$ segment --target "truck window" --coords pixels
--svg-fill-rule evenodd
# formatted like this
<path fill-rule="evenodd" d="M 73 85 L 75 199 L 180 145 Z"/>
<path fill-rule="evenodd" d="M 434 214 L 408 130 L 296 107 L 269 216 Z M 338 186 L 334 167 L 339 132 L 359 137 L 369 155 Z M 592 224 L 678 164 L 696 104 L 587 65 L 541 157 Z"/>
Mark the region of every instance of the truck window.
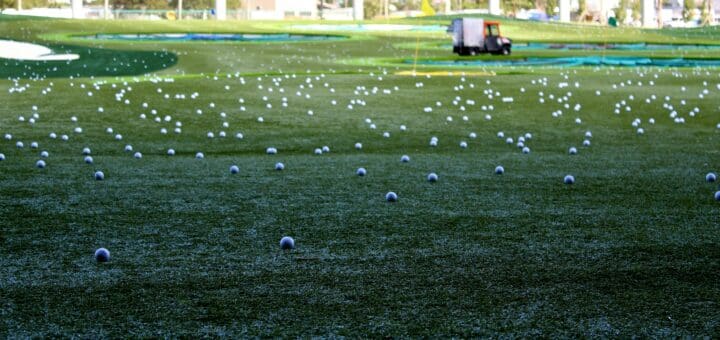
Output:
<path fill-rule="evenodd" d="M 490 25 L 486 26 L 486 36 L 499 36 L 499 29 L 498 25 Z"/>

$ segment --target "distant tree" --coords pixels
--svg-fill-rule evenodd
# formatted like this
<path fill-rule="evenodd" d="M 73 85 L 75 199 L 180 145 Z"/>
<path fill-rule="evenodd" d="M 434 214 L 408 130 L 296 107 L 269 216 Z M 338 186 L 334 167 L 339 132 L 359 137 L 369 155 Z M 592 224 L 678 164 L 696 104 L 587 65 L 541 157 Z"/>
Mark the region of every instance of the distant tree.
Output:
<path fill-rule="evenodd" d="M 633 21 L 637 21 L 641 20 L 642 16 L 641 7 L 641 0 L 632 0 L 631 3 L 632 15 Z"/>
<path fill-rule="evenodd" d="M 620 0 L 617 8 L 614 9 L 615 15 L 616 21 L 617 19 L 618 24 L 624 24 L 627 18 L 627 9 L 629 6 L 629 0 Z"/>
<path fill-rule="evenodd" d="M 505 12 L 514 16 L 520 9 L 532 7 L 532 3 L 528 0 L 502 0 L 501 4 Z"/>
<path fill-rule="evenodd" d="M 683 7 L 682 16 L 684 21 L 688 21 L 691 20 L 693 15 L 693 11 L 695 7 L 694 0 L 684 0 L 683 3 Z"/>
<path fill-rule="evenodd" d="M 706 0 L 703 0 L 702 4 L 701 17 L 701 24 L 704 26 L 710 25 L 712 22 L 711 10 L 710 5 L 710 1 Z"/>
<path fill-rule="evenodd" d="M 14 0 L 0 0 L 0 14 L 6 9 L 8 8 L 12 8 L 16 6 L 16 4 Z"/>
<path fill-rule="evenodd" d="M 380 0 L 366 0 L 364 3 L 364 13 L 365 19 L 371 19 L 382 14 L 382 1 Z"/>
<path fill-rule="evenodd" d="M 578 0 L 578 13 L 577 20 L 580 22 L 584 22 L 589 14 L 589 13 L 586 0 Z"/>

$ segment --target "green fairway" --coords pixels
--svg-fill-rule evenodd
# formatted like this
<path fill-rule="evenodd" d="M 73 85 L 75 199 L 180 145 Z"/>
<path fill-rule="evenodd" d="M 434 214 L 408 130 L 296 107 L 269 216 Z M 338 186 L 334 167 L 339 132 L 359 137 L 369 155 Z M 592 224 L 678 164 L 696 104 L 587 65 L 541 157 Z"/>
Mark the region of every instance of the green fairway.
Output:
<path fill-rule="evenodd" d="M 0 336 L 5 337 L 354 337 L 716 337 L 720 332 L 720 202 L 714 198 L 719 182 L 707 183 L 705 174 L 720 172 L 720 68 L 653 67 L 459 67 L 412 65 L 414 60 L 473 60 L 438 47 L 451 39 L 442 32 L 305 32 L 348 36 L 345 40 L 302 42 L 137 42 L 85 39 L 82 35 L 189 32 L 300 33 L 301 22 L 162 22 L 11 19 L 0 15 L 0 38 L 34 42 L 81 56 L 73 62 L 0 61 L 0 223 Z M 647 30 L 506 21 L 502 32 L 519 41 L 713 44 L 718 42 L 719 29 Z M 626 51 L 521 51 L 508 58 L 589 56 L 720 59 L 720 49 Z M 391 21 L 402 24 L 445 25 L 449 17 Z M 92 254 L 102 246 L 111 252 L 110 262 L 98 264 Z M 284 252 L 278 245 L 282 236 L 294 237 L 296 249 Z M 384 200 L 390 190 L 399 194 L 397 203 Z M 92 164 L 85 163 L 85 147 L 91 149 Z M 562 184 L 565 175 L 574 175 L 575 184 Z M 325 145 L 331 150 L 318 156 L 313 151 Z M 434 184 L 426 179 L 431 171 L 440 177 Z M 105 173 L 102 182 L 92 178 L 96 170 Z M 368 170 L 365 177 L 355 175 L 360 166 Z M 484 60 L 504 60 L 499 56 L 480 56 Z"/>

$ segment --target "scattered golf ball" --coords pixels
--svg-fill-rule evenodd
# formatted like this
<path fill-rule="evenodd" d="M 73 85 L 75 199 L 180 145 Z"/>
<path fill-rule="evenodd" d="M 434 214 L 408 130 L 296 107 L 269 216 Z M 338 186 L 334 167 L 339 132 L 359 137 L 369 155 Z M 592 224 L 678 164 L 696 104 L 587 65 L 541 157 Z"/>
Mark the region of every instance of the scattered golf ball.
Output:
<path fill-rule="evenodd" d="M 273 147 L 269 147 L 266 149 L 266 153 L 272 155 L 276 154 L 277 153 L 277 149 Z"/>
<path fill-rule="evenodd" d="M 46 165 L 45 161 L 41 160 L 39 160 L 36 162 L 36 166 L 41 169 L 46 167 Z"/>
<path fill-rule="evenodd" d="M 176 155 L 175 154 L 175 150 L 171 148 L 172 149 L 168 149 L 167 151 L 167 155 L 172 156 Z"/>
<path fill-rule="evenodd" d="M 197 154 L 196 152 L 195 158 L 198 159 L 204 159 L 204 154 L 202 152 L 198 152 Z"/>
<path fill-rule="evenodd" d="M 530 152 L 530 151 L 529 147 L 523 147 L 522 149 L 522 153 L 525 154 L 529 154 Z"/>
<path fill-rule="evenodd" d="M 295 248 L 295 243 L 293 238 L 288 236 L 284 236 L 286 237 L 282 237 L 280 241 L 280 248 L 283 250 L 290 250 Z"/>
<path fill-rule="evenodd" d="M 314 154 L 317 155 L 321 155 L 323 153 L 321 149 L 320 148 L 316 148 L 314 151 Z"/>
<path fill-rule="evenodd" d="M 356 148 L 354 149 L 361 150 L 362 148 L 362 144 L 358 142 L 356 143 L 355 143 L 354 147 Z"/>
<path fill-rule="evenodd" d="M 459 145 L 460 145 L 460 147 L 464 149 L 467 148 L 467 142 L 463 141 L 461 141 Z"/>
<path fill-rule="evenodd" d="M 504 174 L 504 168 L 501 166 L 497 166 L 495 169 L 495 174 L 500 175 Z"/>
<path fill-rule="evenodd" d="M 571 175 L 566 175 L 564 178 L 564 183 L 567 184 L 574 184 L 575 180 L 573 176 Z"/>
<path fill-rule="evenodd" d="M 570 147 L 568 153 L 571 155 L 576 155 L 577 153 L 577 149 L 574 147 Z"/>
<path fill-rule="evenodd" d="M 367 172 L 366 169 L 361 167 L 362 168 L 358 168 L 356 172 L 357 175 L 363 177 L 361 176 L 365 176 Z"/>
<path fill-rule="evenodd" d="M 720 191 L 716 191 L 718 192 L 715 192 L 714 197 L 716 201 L 720 201 Z"/>
<path fill-rule="evenodd" d="M 406 163 L 410 161 L 410 157 L 407 155 L 403 155 L 401 158 L 401 162 Z"/>
<path fill-rule="evenodd" d="M 711 183 L 716 181 L 717 179 L 717 177 L 715 173 L 714 173 L 711 172 L 706 175 L 706 181 Z"/>
<path fill-rule="evenodd" d="M 141 159 L 142 158 L 142 154 L 139 152 L 134 152 L 136 153 L 132 156 L 137 159 Z"/>
<path fill-rule="evenodd" d="M 91 150 L 89 148 L 85 147 L 84 149 L 83 147 L 82 154 L 85 155 L 89 155 L 91 154 Z"/>
<path fill-rule="evenodd" d="M 99 181 L 104 180 L 105 177 L 103 172 L 101 171 L 96 171 L 94 174 L 94 178 Z"/>
<path fill-rule="evenodd" d="M 394 192 L 390 191 L 392 192 L 388 192 L 385 196 L 386 201 L 391 202 L 396 202 L 398 199 L 398 195 Z"/>
<path fill-rule="evenodd" d="M 40 157 L 44 158 L 48 158 L 49 157 L 49 153 L 47 151 L 43 151 L 40 153 Z"/>
<path fill-rule="evenodd" d="M 237 165 L 234 165 L 230 166 L 230 172 L 231 174 L 235 174 L 239 173 L 239 167 Z"/>
<path fill-rule="evenodd" d="M 84 158 L 84 162 L 88 164 L 93 164 L 93 160 L 94 161 L 92 157 L 91 156 L 87 156 Z"/>
<path fill-rule="evenodd" d="M 431 173 L 427 176 L 427 180 L 430 182 L 436 182 L 438 179 L 438 175 L 435 173 Z"/>
<path fill-rule="evenodd" d="M 103 248 L 100 248 L 95 251 L 94 256 L 94 257 L 97 262 L 108 262 L 110 259 L 110 253 L 107 249 Z"/>
<path fill-rule="evenodd" d="M 284 168 L 285 168 L 283 163 L 279 162 L 275 164 L 275 170 L 281 171 L 279 170 L 284 170 Z"/>
<path fill-rule="evenodd" d="M 4 154 L 0 153 L 0 161 L 4 161 L 6 158 Z"/>

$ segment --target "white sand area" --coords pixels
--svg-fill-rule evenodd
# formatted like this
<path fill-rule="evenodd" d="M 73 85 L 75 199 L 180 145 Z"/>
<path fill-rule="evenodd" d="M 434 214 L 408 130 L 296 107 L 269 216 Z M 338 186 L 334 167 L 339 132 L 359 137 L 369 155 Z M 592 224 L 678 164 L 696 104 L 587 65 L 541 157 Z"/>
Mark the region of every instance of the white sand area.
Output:
<path fill-rule="evenodd" d="M 60 61 L 75 60 L 79 59 L 79 55 L 75 54 L 54 54 L 52 50 L 44 46 L 30 43 L 7 40 L 0 40 L 0 58 L 17 60 L 36 61 Z"/>

